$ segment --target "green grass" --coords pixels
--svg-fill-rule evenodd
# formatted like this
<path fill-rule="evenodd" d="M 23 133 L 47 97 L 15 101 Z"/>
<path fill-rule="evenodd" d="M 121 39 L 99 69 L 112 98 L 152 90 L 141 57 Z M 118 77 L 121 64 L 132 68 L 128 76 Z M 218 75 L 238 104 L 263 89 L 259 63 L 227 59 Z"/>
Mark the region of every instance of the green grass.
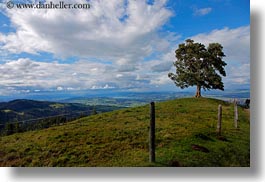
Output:
<path fill-rule="evenodd" d="M 5 110 L 1 110 L 6 113 L 13 112 L 12 110 L 6 109 Z"/>
<path fill-rule="evenodd" d="M 0 166 L 176 166 L 174 165 L 185 166 L 250 166 L 250 131 L 249 112 L 239 107 L 239 129 L 233 128 L 233 105 L 218 100 L 203 98 L 198 99 L 194 98 L 186 98 L 158 103 L 156 103 L 156 163 L 149 163 L 148 141 L 149 121 L 149 105 L 140 107 L 130 108 L 91 116 L 74 121 L 61 126 L 52 127 L 44 130 L 21 133 L 3 137 L 0 138 Z M 219 139 L 216 134 L 217 110 L 219 104 L 223 105 L 223 113 L 222 134 L 224 141 Z M 191 146 L 195 144 L 202 146 L 208 149 L 209 153 L 193 150 Z"/>
<path fill-rule="evenodd" d="M 0 110 L 1 111 L 7 113 L 14 113 L 18 115 L 24 115 L 24 112 L 16 112 L 12 110 L 8 109 L 4 109 L 6 110 Z"/>
<path fill-rule="evenodd" d="M 51 107 L 56 109 L 63 108 L 66 106 L 63 104 L 56 103 L 54 104 L 50 104 L 50 108 Z"/>

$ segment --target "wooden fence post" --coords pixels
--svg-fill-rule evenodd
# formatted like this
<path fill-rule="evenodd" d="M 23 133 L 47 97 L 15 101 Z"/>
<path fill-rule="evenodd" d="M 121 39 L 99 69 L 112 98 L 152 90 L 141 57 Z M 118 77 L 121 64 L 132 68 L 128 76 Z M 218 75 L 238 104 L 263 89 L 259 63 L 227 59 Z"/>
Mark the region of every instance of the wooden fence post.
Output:
<path fill-rule="evenodd" d="M 234 100 L 234 124 L 235 128 L 238 128 L 238 111 L 237 102 L 238 101 Z"/>
<path fill-rule="evenodd" d="M 220 137 L 221 134 L 221 130 L 222 120 L 222 107 L 221 103 L 218 107 L 218 116 L 217 129 L 217 133 Z"/>
<path fill-rule="evenodd" d="M 156 103 L 152 102 L 150 104 L 150 123 L 149 140 L 149 161 L 151 162 L 155 162 L 155 104 Z"/>

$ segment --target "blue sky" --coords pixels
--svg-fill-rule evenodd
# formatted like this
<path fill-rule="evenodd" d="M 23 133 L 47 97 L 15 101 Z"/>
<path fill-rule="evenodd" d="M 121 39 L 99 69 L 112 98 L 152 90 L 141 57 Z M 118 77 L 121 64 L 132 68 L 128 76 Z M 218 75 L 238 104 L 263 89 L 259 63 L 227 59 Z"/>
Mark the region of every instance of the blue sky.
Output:
<path fill-rule="evenodd" d="M 166 75 L 170 72 L 174 72 L 173 62 L 175 58 L 174 52 L 178 45 L 189 38 L 207 45 L 212 42 L 218 42 L 222 44 L 226 55 L 225 60 L 228 64 L 226 68 L 227 77 L 223 78 L 225 89 L 250 89 L 250 6 L 248 0 L 155 0 L 151 1 L 135 0 L 111 0 L 105 1 L 95 0 L 91 1 L 79 0 L 71 0 L 67 3 L 91 3 L 91 8 L 87 10 L 81 9 L 52 10 L 38 9 L 7 9 L 5 0 L 0 3 L 0 70 L 1 74 L 0 83 L 0 96 L 28 94 L 34 94 L 44 92 L 54 93 L 67 92 L 77 92 L 90 90 L 163 91 L 178 91 L 174 84 Z"/>

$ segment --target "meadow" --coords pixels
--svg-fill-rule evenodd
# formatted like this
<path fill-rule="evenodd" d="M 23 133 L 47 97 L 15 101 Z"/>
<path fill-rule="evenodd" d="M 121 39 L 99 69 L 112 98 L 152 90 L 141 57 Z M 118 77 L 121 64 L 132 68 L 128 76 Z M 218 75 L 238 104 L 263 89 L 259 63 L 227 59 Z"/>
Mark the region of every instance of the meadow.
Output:
<path fill-rule="evenodd" d="M 0 166 L 26 166 L 35 167 L 48 166 L 65 167 L 69 166 L 92 167 L 109 167 L 113 166 L 130 167 L 161 167 L 237 167 L 250 167 L 250 115 L 249 110 L 239 107 L 239 127 L 234 129 L 234 105 L 220 100 L 205 98 L 183 98 L 162 102 L 157 102 L 155 107 L 156 115 L 156 163 L 149 163 L 149 122 L 150 118 L 149 109 L 149 105 L 118 110 L 94 115 L 82 118 L 62 125 L 40 130 L 13 134 L 14 135 L 0 137 Z M 221 136 L 216 135 L 217 115 L 217 111 L 219 103 L 223 106 L 222 132 Z"/>

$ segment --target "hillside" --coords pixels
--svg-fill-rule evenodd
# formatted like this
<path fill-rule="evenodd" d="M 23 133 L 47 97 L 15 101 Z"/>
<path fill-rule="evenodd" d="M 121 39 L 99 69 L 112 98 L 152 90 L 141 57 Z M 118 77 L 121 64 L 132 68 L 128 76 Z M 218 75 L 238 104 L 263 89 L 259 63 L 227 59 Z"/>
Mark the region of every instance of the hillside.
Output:
<path fill-rule="evenodd" d="M 149 104 L 141 107 L 129 108 L 95 115 L 84 118 L 58 126 L 42 130 L 15 134 L 8 136 L 0 137 L 0 166 L 250 166 L 250 130 L 249 113 L 239 107 L 239 129 L 233 128 L 233 105 L 218 100 L 203 98 L 198 99 L 192 98 L 187 98 L 163 102 L 156 104 L 156 163 L 149 163 L 148 148 Z M 216 137 L 217 108 L 219 104 L 223 105 L 223 126 L 222 137 Z"/>
<path fill-rule="evenodd" d="M 64 115 L 67 117 L 75 117 L 79 116 L 83 113 L 87 115 L 88 115 L 96 108 L 98 112 L 103 112 L 115 110 L 120 108 L 121 107 L 107 106 L 95 106 L 87 105 L 72 103 L 61 103 L 55 102 L 39 101 L 22 99 L 20 100 L 15 100 L 8 102 L 0 102 L 0 124 L 4 124 L 8 122 L 22 121 L 33 120 L 39 118 L 44 118 L 52 116 L 60 115 Z"/>

